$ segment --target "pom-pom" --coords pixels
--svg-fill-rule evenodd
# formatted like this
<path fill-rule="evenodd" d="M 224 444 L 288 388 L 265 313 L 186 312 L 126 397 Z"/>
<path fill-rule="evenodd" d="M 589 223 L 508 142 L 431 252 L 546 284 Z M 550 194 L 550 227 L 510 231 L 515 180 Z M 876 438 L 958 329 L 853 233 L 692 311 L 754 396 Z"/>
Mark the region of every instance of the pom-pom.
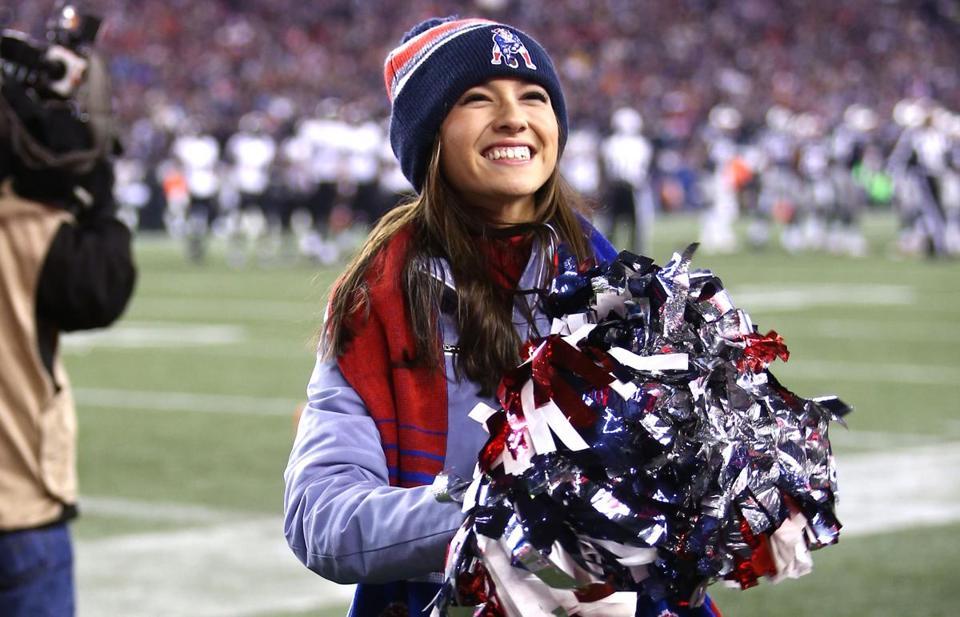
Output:
<path fill-rule="evenodd" d="M 480 405 L 470 414 L 490 432 L 472 483 L 461 496 L 467 519 L 450 545 L 443 586 L 433 614 L 448 615 L 469 607 L 472 615 L 634 615 L 646 606 L 696 607 L 704 603 L 707 585 L 722 579 L 747 589 L 764 577 L 776 580 L 803 575 L 811 569 L 810 550 L 837 542 L 840 526 L 835 516 L 836 472 L 827 425 L 851 410 L 836 398 L 803 399 L 782 386 L 767 368 L 774 360 L 788 360 L 787 346 L 777 332 L 759 334 L 746 313 L 736 308 L 718 278 L 706 270 L 690 270 L 694 245 L 662 267 L 625 251 L 610 265 L 579 264 L 562 246 L 555 261 L 557 274 L 542 306 L 554 322 L 550 336 L 526 344 L 521 365 L 504 376 L 498 392 L 500 410 Z"/>
<path fill-rule="evenodd" d="M 406 42 L 415 37 L 432 28 L 451 21 L 455 21 L 458 17 L 454 15 L 444 17 L 437 17 L 429 18 L 419 23 L 412 28 L 402 37 L 401 44 Z"/>

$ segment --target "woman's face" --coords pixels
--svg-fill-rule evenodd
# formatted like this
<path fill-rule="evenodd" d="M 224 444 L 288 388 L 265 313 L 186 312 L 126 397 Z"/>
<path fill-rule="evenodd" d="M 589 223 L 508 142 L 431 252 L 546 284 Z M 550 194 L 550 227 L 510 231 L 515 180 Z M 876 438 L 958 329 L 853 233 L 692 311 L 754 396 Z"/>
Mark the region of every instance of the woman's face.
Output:
<path fill-rule="evenodd" d="M 506 224 L 533 221 L 535 213 L 534 194 L 548 179 L 556 167 L 558 155 L 559 126 L 547 91 L 539 85 L 518 79 L 498 78 L 468 89 L 458 100 L 445 119 L 440 130 L 440 162 L 441 170 L 449 184 L 468 205 L 483 208 L 494 221 Z"/>

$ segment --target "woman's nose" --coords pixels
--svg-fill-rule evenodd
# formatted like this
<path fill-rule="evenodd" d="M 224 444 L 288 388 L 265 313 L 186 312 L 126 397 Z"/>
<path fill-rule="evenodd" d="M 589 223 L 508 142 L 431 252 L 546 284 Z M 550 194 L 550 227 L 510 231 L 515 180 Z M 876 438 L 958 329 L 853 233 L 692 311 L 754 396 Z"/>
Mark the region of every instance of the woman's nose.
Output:
<path fill-rule="evenodd" d="M 496 127 L 498 130 L 513 133 L 522 131 L 526 129 L 528 125 L 527 119 L 518 101 L 508 99 L 501 102 L 497 109 Z"/>

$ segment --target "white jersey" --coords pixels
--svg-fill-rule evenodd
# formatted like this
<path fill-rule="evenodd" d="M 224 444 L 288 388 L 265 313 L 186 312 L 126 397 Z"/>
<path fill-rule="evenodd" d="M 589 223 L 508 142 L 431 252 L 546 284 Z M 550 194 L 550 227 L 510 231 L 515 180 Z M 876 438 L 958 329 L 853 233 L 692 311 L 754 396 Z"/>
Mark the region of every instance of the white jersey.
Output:
<path fill-rule="evenodd" d="M 932 127 L 922 127 L 918 128 L 907 128 L 902 132 L 889 157 L 887 165 L 889 171 L 894 174 L 914 173 L 918 170 L 911 169 L 914 160 L 919 166 L 920 172 L 929 175 L 939 175 L 946 170 L 948 163 L 949 143 L 944 135 Z"/>
<path fill-rule="evenodd" d="M 945 135 L 933 127 L 925 127 L 917 132 L 914 146 L 920 164 L 932 175 L 940 175 L 947 169 L 947 159 L 949 144 Z"/>
<path fill-rule="evenodd" d="M 334 119 L 311 118 L 304 121 L 299 128 L 299 132 L 311 145 L 312 152 L 310 170 L 314 181 L 318 183 L 336 182 L 341 172 L 345 151 L 351 135 L 349 128 L 344 122 Z"/>
<path fill-rule="evenodd" d="M 297 133 L 285 139 L 280 146 L 280 152 L 283 163 L 282 168 L 282 178 L 285 186 L 296 193 L 303 194 L 309 193 L 313 187 L 312 179 L 310 173 L 310 165 L 312 153 L 311 143 L 301 134 Z"/>
<path fill-rule="evenodd" d="M 835 204 L 836 198 L 836 188 L 831 174 L 828 144 L 822 142 L 813 141 L 806 144 L 800 151 L 800 168 L 805 180 L 808 198 L 812 200 L 812 204 L 799 204 L 806 206 L 812 205 L 823 210 L 831 208 Z"/>
<path fill-rule="evenodd" d="M 588 130 L 573 130 L 569 135 L 561 162 L 561 170 L 566 180 L 581 194 L 591 197 L 596 197 L 599 192 L 600 180 L 599 139 L 595 132 Z"/>
<path fill-rule="evenodd" d="M 114 164 L 115 180 L 113 193 L 118 204 L 138 209 L 144 207 L 150 199 L 150 191 L 145 182 L 145 170 L 142 163 L 138 160 L 130 157 L 118 158 Z"/>
<path fill-rule="evenodd" d="M 652 157 L 652 147 L 647 139 L 638 134 L 615 133 L 603 140 L 601 147 L 601 155 L 605 173 L 608 180 L 625 182 L 636 188 L 642 186 L 646 181 Z"/>
<path fill-rule="evenodd" d="M 763 158 L 767 166 L 783 165 L 787 165 L 791 163 L 794 157 L 796 150 L 796 146 L 790 136 L 784 132 L 772 129 L 769 129 L 760 136 L 759 143 L 761 150 L 763 154 Z"/>
<path fill-rule="evenodd" d="M 362 184 L 375 182 L 379 171 L 379 155 L 383 137 L 379 126 L 374 122 L 367 122 L 356 126 L 348 127 L 349 137 L 345 145 L 346 161 L 346 177 L 353 183 Z"/>
<path fill-rule="evenodd" d="M 268 135 L 245 132 L 240 132 L 235 134 L 228 140 L 226 150 L 233 162 L 232 177 L 235 188 L 244 193 L 258 195 L 264 193 L 269 183 L 270 168 L 276 155 L 276 144 L 273 138 Z"/>
<path fill-rule="evenodd" d="M 183 168 L 187 186 L 192 197 L 206 199 L 214 197 L 220 189 L 220 181 L 217 168 L 219 161 L 220 149 L 216 139 L 209 135 L 192 135 L 186 134 L 177 138 L 172 145 L 172 150 L 174 155 Z"/>
<path fill-rule="evenodd" d="M 381 187 L 389 193 L 398 194 L 413 191 L 413 187 L 403 173 L 399 163 L 396 158 L 389 140 L 383 139 L 380 145 L 380 151 L 381 171 L 379 177 Z"/>

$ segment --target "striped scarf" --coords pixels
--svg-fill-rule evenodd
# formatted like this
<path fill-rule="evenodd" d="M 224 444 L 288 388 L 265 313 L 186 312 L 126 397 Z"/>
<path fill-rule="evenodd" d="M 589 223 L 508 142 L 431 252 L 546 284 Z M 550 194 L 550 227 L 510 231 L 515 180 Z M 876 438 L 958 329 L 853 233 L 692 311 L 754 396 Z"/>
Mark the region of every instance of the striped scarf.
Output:
<path fill-rule="evenodd" d="M 412 237 L 412 229 L 406 226 L 393 237 L 371 264 L 367 277 L 370 313 L 367 319 L 356 319 L 349 325 L 353 336 L 348 350 L 338 358 L 338 365 L 347 382 L 355 389 L 365 404 L 379 431 L 387 463 L 390 485 L 408 487 L 430 484 L 442 469 L 445 458 L 447 426 L 447 385 L 443 368 L 410 367 L 408 360 L 414 356 L 415 342 L 408 311 L 401 289 L 402 272 Z M 616 254 L 609 242 L 583 220 L 597 259 L 610 261 Z"/>

